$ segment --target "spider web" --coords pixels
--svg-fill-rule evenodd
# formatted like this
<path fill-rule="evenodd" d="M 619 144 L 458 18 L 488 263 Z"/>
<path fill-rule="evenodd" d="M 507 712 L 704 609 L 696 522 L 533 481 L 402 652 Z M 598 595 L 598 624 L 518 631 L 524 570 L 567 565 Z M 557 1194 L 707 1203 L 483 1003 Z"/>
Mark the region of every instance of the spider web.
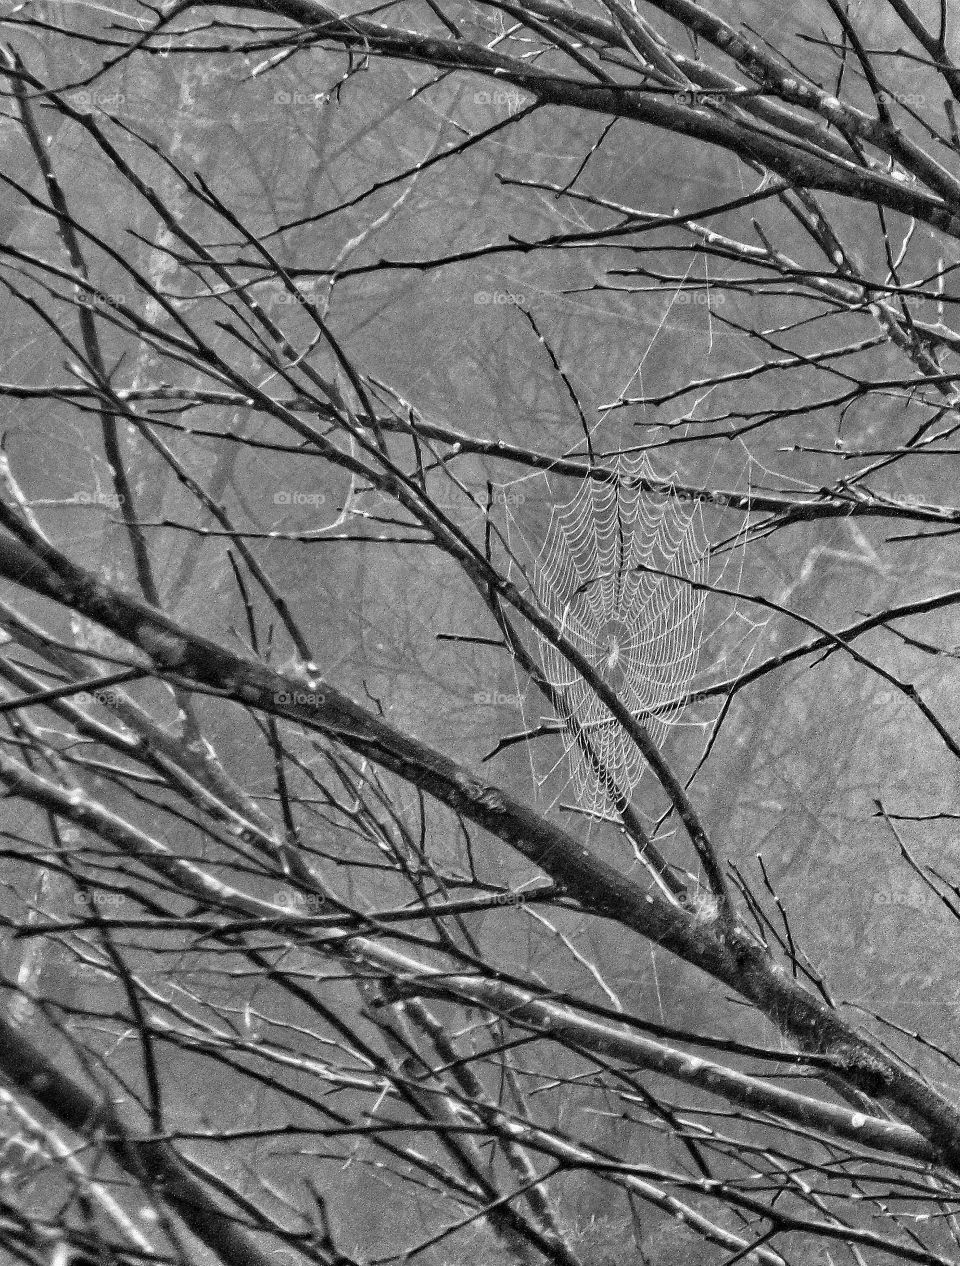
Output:
<path fill-rule="evenodd" d="M 619 457 L 608 482 L 585 479 L 571 501 L 553 509 L 547 536 L 536 565 L 534 585 L 540 604 L 562 634 L 578 649 L 633 716 L 642 721 L 659 747 L 682 710 L 682 702 L 696 674 L 704 639 L 704 619 L 711 554 L 699 503 L 684 502 L 668 492 L 644 492 L 644 483 L 659 482 L 647 454 L 634 458 Z M 600 814 L 614 807 L 618 797 L 629 801 L 647 766 L 635 743 L 566 658 L 545 638 L 540 636 L 541 660 L 545 677 L 553 688 L 577 801 L 588 812 Z"/>

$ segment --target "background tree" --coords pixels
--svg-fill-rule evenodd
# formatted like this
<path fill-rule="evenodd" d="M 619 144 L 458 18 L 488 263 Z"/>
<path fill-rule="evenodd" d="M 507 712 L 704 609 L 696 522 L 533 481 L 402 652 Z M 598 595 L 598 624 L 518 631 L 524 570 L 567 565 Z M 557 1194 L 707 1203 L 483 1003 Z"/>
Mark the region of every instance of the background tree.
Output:
<path fill-rule="evenodd" d="M 960 1118 L 953 962 L 958 946 L 956 636 L 956 287 L 960 210 L 954 17 L 946 5 L 816 6 L 786 15 L 763 3 L 410 3 L 339 14 L 311 0 L 215 8 L 179 1 L 163 6 L 3 8 L 0 257 L 5 341 L 0 516 L 3 837 L 0 1250 L 10 1262 L 449 1263 L 952 1263 L 960 1245 Z"/>

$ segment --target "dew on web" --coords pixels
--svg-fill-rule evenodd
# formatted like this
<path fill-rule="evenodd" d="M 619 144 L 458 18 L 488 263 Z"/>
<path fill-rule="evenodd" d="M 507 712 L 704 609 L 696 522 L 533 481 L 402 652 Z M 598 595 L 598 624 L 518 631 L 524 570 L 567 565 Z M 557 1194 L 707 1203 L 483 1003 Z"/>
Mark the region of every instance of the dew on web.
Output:
<path fill-rule="evenodd" d="M 703 635 L 704 588 L 710 564 L 710 551 L 698 503 L 683 502 L 668 492 L 648 491 L 658 480 L 647 454 L 634 458 L 619 458 L 607 482 L 585 479 L 571 501 L 555 508 L 535 572 L 535 588 L 542 608 L 630 711 L 644 722 L 657 744 L 661 744 L 698 667 Z M 545 638 L 540 638 L 542 667 L 555 692 L 564 725 L 564 743 L 579 804 L 590 812 L 602 813 L 618 793 L 628 801 L 646 766 L 633 741 L 564 656 Z M 583 747 L 586 738 L 594 757 Z"/>
<path fill-rule="evenodd" d="M 502 514 L 502 543 L 509 561 L 507 575 L 534 600 L 556 631 L 591 664 L 597 677 L 645 727 L 658 748 L 682 725 L 687 737 L 673 756 L 697 777 L 729 712 L 730 694 L 758 646 L 770 614 L 753 611 L 741 588 L 750 532 L 749 497 L 756 473 L 770 474 L 749 458 L 730 482 L 747 490 L 731 502 L 696 496 L 696 487 L 711 487 L 711 476 L 690 481 L 658 473 L 648 452 L 610 454 L 573 485 L 573 495 L 562 501 L 550 476 L 528 476 L 495 487 L 493 511 Z M 522 721 L 521 730 L 500 735 L 498 751 L 524 741 L 535 793 L 545 806 L 577 811 L 594 820 L 618 820 L 625 803 L 660 829 L 654 798 L 633 796 L 648 767 L 632 738 L 565 656 L 537 630 L 538 672 L 550 692 L 547 699 L 514 661 L 514 674 Z M 547 523 L 540 512 L 550 505 Z"/>

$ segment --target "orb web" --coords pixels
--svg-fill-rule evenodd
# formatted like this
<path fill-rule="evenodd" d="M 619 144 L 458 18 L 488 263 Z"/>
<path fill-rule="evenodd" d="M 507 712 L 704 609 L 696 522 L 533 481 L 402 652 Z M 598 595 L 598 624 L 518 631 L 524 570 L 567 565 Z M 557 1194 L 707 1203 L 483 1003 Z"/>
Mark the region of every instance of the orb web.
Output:
<path fill-rule="evenodd" d="M 619 459 L 608 482 L 585 479 L 571 501 L 554 509 L 535 572 L 537 598 L 558 629 L 584 656 L 632 714 L 642 721 L 659 747 L 682 710 L 682 700 L 697 670 L 703 641 L 704 608 L 710 553 L 699 504 L 682 501 L 668 491 L 649 492 L 650 482 L 663 486 L 646 455 L 636 459 Z M 644 772 L 645 762 L 634 742 L 565 657 L 541 635 L 541 663 L 554 692 L 577 801 L 586 810 L 597 814 L 615 808 L 618 797 L 629 801 Z"/>

